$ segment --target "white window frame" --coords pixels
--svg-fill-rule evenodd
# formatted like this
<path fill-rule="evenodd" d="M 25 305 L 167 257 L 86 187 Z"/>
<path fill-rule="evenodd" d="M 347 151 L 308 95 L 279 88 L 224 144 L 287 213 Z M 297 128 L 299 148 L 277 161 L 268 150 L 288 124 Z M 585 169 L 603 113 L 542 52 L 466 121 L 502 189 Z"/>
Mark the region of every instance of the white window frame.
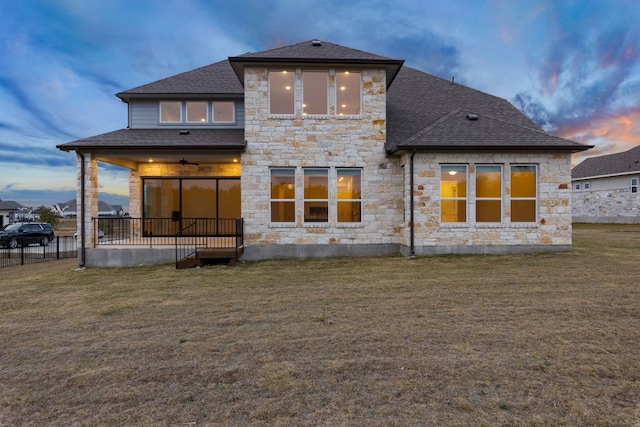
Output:
<path fill-rule="evenodd" d="M 475 222 L 480 224 L 503 223 L 504 219 L 504 172 L 502 164 L 476 164 L 474 169 L 475 171 L 474 175 L 475 205 Z M 498 167 L 500 175 L 500 193 L 499 197 L 477 197 L 478 168 L 482 168 L 483 167 Z M 479 222 L 477 219 L 477 201 L 500 201 L 500 218 L 498 222 L 490 221 L 485 221 Z"/>
<path fill-rule="evenodd" d="M 362 115 L 363 101 L 363 74 L 361 70 L 344 70 L 336 69 L 335 72 L 334 83 L 335 81 L 335 116 L 340 117 L 345 117 L 349 118 L 354 117 L 358 117 Z M 340 89 L 338 79 L 339 81 L 339 74 L 349 73 L 352 72 L 360 74 L 359 83 L 360 87 L 359 88 L 359 112 L 355 114 L 341 114 L 340 111 L 341 106 L 338 100 Z"/>
<path fill-rule="evenodd" d="M 302 216 L 303 214 L 303 223 L 324 224 L 328 224 L 330 221 L 332 211 L 331 206 L 331 193 L 330 189 L 331 185 L 330 172 L 330 167 L 306 167 L 302 169 L 302 175 L 303 183 L 302 187 L 303 209 Z M 305 189 L 305 180 L 307 172 L 311 172 L 312 171 L 321 171 L 326 174 L 320 174 L 317 176 L 326 176 L 327 199 L 318 199 L 306 198 Z M 327 209 L 326 221 L 308 221 L 306 215 L 306 204 L 315 202 L 326 203 Z"/>
<path fill-rule="evenodd" d="M 235 111 L 236 113 L 235 106 L 235 102 L 233 101 L 217 100 L 219 101 L 212 101 L 211 116 L 211 122 L 215 124 L 223 124 L 234 123 L 236 122 Z M 216 103 L 229 103 L 231 104 L 232 112 L 232 119 L 229 121 L 221 121 L 223 120 L 218 121 L 216 120 L 215 107 Z"/>
<path fill-rule="evenodd" d="M 583 186 L 584 190 L 590 190 L 590 182 L 586 181 L 588 182 L 584 182 Z"/>
<path fill-rule="evenodd" d="M 195 124 L 199 123 L 204 124 L 208 123 L 209 119 L 209 102 L 207 101 L 190 100 L 185 102 L 186 116 L 186 123 Z M 195 103 L 204 104 L 205 106 L 205 120 L 190 120 L 189 117 L 189 104 L 192 104 L 190 103 Z"/>
<path fill-rule="evenodd" d="M 297 171 L 295 167 L 273 167 L 269 169 L 269 220 L 270 224 L 281 225 L 287 225 L 296 224 L 297 210 Z M 271 189 L 271 182 L 274 171 L 284 171 L 284 170 L 288 171 L 293 172 L 293 198 L 272 198 Z M 294 217 L 293 221 L 272 221 L 272 202 L 288 202 L 294 204 Z"/>
<path fill-rule="evenodd" d="M 303 117 L 319 117 L 317 116 L 324 117 L 329 115 L 330 101 L 330 84 L 329 71 L 325 70 L 303 69 L 301 73 L 302 77 L 302 111 Z M 325 113 L 311 113 L 307 114 L 304 110 L 306 108 L 305 99 L 305 73 L 314 73 L 318 74 L 323 73 L 326 78 L 326 98 Z M 295 104 L 295 97 L 294 99 L 294 106 Z"/>
<path fill-rule="evenodd" d="M 637 177 L 633 177 L 632 179 L 631 177 L 631 193 L 636 194 L 638 193 L 638 183 L 639 179 Z"/>
<path fill-rule="evenodd" d="M 159 122 L 165 124 L 182 123 L 183 119 L 183 105 L 182 101 L 170 100 L 159 101 Z M 178 121 L 166 121 L 162 120 L 162 112 L 163 104 L 165 103 L 174 103 L 179 104 L 179 107 L 180 117 Z"/>
<path fill-rule="evenodd" d="M 538 165 L 534 164 L 511 164 L 509 168 L 509 178 L 511 189 L 510 194 L 509 209 L 511 213 L 510 223 L 519 224 L 530 224 L 537 223 L 538 219 L 539 203 L 538 197 L 539 193 L 539 169 Z M 513 197 L 513 182 L 511 182 L 511 177 L 512 171 L 514 167 L 533 167 L 535 171 L 535 195 L 532 197 Z M 535 202 L 534 219 L 533 221 L 513 221 L 513 213 L 512 202 L 515 201 L 521 201 L 532 200 Z"/>
<path fill-rule="evenodd" d="M 337 166 L 335 176 L 335 201 L 336 223 L 341 225 L 348 224 L 361 224 L 363 215 L 363 196 L 364 189 L 363 172 L 362 168 L 338 167 Z M 340 199 L 338 196 L 339 193 L 338 188 L 338 184 L 340 176 L 340 171 L 356 171 L 359 173 L 360 181 L 360 199 Z M 355 202 L 359 203 L 360 209 L 359 215 L 360 221 L 340 221 L 338 217 L 338 211 L 339 213 L 338 205 L 341 203 L 353 203 Z"/>
<path fill-rule="evenodd" d="M 469 224 L 469 168 L 467 164 L 441 164 L 439 177 L 440 183 L 438 192 L 440 199 L 439 220 L 440 224 Z M 463 168 L 465 176 L 465 193 L 463 197 L 457 195 L 454 197 L 443 197 L 442 192 L 442 173 L 448 168 L 454 170 L 453 168 Z M 443 221 L 443 201 L 459 201 L 464 199 L 465 205 L 465 221 Z M 460 173 L 463 171 L 457 170 L 456 173 Z M 450 174 L 450 171 L 446 172 Z"/>
<path fill-rule="evenodd" d="M 275 68 L 268 70 L 268 116 L 295 116 L 296 112 L 296 89 L 295 91 L 297 77 L 296 79 L 297 70 L 285 68 L 286 69 L 279 69 Z M 276 73 L 282 73 L 284 72 L 293 74 L 293 80 L 292 85 L 290 89 L 293 95 L 292 108 L 292 112 L 282 113 L 275 113 L 271 111 L 271 107 L 272 81 L 271 76 Z"/>
<path fill-rule="evenodd" d="M 579 183 L 575 183 L 574 188 L 574 190 L 578 190 L 577 191 L 581 190 L 581 184 Z"/>

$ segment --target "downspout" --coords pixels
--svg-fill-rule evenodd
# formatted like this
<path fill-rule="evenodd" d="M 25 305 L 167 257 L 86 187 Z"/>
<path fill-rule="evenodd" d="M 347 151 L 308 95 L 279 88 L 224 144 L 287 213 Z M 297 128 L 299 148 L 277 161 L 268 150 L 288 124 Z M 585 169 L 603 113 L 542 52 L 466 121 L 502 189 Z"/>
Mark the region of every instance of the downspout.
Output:
<path fill-rule="evenodd" d="M 80 210 L 81 220 L 80 234 L 81 244 L 81 255 L 80 260 L 79 267 L 84 267 L 86 258 L 85 245 L 85 159 L 84 155 L 79 152 L 78 151 L 78 155 L 81 159 L 81 171 L 80 173 L 81 177 L 80 192 L 81 212 Z"/>
<path fill-rule="evenodd" d="M 415 231 L 414 222 L 414 157 L 417 151 L 414 149 L 410 157 L 410 256 L 415 256 L 415 246 L 414 235 Z"/>

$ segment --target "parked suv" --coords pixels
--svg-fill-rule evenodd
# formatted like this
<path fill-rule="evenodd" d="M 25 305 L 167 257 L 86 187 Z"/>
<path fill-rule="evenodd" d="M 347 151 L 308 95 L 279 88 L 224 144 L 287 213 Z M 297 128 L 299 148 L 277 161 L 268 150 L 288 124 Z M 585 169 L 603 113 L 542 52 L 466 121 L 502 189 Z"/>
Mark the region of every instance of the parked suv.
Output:
<path fill-rule="evenodd" d="M 0 231 L 0 246 L 4 247 L 15 248 L 19 246 L 26 246 L 30 244 L 37 243 L 43 246 L 47 246 L 54 237 L 54 231 L 52 226 L 47 223 L 31 222 L 29 223 L 18 223 L 10 224 Z"/>

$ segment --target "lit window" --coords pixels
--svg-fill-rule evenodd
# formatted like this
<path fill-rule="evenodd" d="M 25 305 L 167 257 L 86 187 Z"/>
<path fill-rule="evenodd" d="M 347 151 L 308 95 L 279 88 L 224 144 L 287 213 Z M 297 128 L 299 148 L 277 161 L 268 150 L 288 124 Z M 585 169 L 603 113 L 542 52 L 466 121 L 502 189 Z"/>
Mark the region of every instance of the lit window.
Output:
<path fill-rule="evenodd" d="M 275 71 L 269 71 L 269 113 L 273 114 L 294 115 L 294 72 L 289 70 L 283 70 Z"/>
<path fill-rule="evenodd" d="M 441 165 L 441 222 L 466 222 L 467 218 L 466 210 L 467 192 L 467 170 L 465 165 Z"/>
<path fill-rule="evenodd" d="M 328 222 L 328 169 L 304 169 L 304 222 Z"/>
<path fill-rule="evenodd" d="M 631 193 L 637 193 L 638 191 L 638 178 L 631 178 Z"/>
<path fill-rule="evenodd" d="M 511 166 L 511 222 L 536 222 L 537 188 L 536 166 L 530 165 L 524 165 L 520 166 Z"/>
<path fill-rule="evenodd" d="M 328 71 L 303 71 L 303 115 L 326 115 L 328 111 Z"/>
<path fill-rule="evenodd" d="M 160 122 L 182 122 L 182 105 L 181 101 L 160 101 Z"/>
<path fill-rule="evenodd" d="M 186 103 L 186 108 L 187 122 L 194 123 L 207 121 L 207 102 L 203 101 L 190 101 Z"/>
<path fill-rule="evenodd" d="M 270 192 L 271 222 L 295 222 L 295 169 L 291 168 L 285 168 L 281 169 L 271 169 L 271 188 Z"/>
<path fill-rule="evenodd" d="M 500 165 L 476 166 L 476 222 L 501 222 L 502 216 L 502 190 L 501 186 L 502 178 L 502 169 Z"/>
<path fill-rule="evenodd" d="M 336 71 L 336 114 L 341 115 L 361 115 L 361 72 L 345 71 Z"/>
<path fill-rule="evenodd" d="M 234 101 L 217 101 L 213 103 L 213 121 L 218 123 L 223 122 L 234 122 Z"/>
<path fill-rule="evenodd" d="M 361 222 L 362 176 L 362 171 L 359 169 L 338 169 L 336 179 L 337 193 L 337 221 L 346 223 L 357 222 Z"/>

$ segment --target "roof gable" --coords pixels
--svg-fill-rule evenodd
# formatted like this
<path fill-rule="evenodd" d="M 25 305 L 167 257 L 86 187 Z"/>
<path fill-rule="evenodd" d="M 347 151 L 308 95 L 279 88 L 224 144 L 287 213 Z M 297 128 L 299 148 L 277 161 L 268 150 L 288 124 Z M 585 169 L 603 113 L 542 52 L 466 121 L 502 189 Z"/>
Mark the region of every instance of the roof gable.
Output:
<path fill-rule="evenodd" d="M 572 179 L 583 178 L 633 173 L 640 172 L 640 145 L 624 152 L 588 158 L 572 169 Z"/>

